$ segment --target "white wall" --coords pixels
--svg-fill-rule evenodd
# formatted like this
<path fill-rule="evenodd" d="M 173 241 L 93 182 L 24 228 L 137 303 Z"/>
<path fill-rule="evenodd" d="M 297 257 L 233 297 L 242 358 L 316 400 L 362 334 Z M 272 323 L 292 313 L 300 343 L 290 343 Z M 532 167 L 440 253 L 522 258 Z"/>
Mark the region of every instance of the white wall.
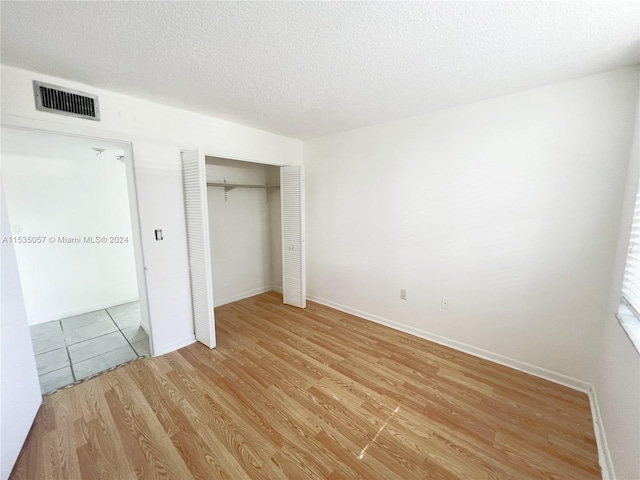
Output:
<path fill-rule="evenodd" d="M 615 317 L 619 304 L 623 277 L 640 170 L 640 105 L 639 103 L 635 123 L 634 136 L 628 168 L 625 195 L 621 218 L 617 252 L 608 308 L 604 318 L 598 369 L 594 383 L 594 388 L 598 401 L 602 433 L 608 448 L 605 452 L 605 462 L 611 471 L 611 478 L 628 479 L 640 479 L 640 355 Z"/>
<path fill-rule="evenodd" d="M 195 341 L 191 303 L 186 234 L 180 153 L 179 149 L 159 145 L 136 142 L 133 147 L 142 243 L 144 260 L 154 356 L 164 354 L 187 345 Z M 163 230 L 163 240 L 157 241 L 155 237 L 155 229 Z"/>
<path fill-rule="evenodd" d="M 1 121 L 3 126 L 14 126 L 131 142 L 133 149 L 145 267 L 152 335 L 155 355 L 166 353 L 194 341 L 190 296 L 179 150 L 201 148 L 208 154 L 274 165 L 296 165 L 302 163 L 302 142 L 297 140 L 209 117 L 64 80 L 2 65 Z M 102 121 L 95 122 L 35 111 L 32 84 L 33 79 L 99 95 Z M 154 241 L 155 228 L 163 228 L 166 240 L 159 242 Z"/>
<path fill-rule="evenodd" d="M 308 289 L 309 297 L 478 354 L 582 388 L 594 378 L 602 319 L 606 311 L 635 105 L 637 101 L 638 69 L 628 68 L 382 125 L 359 129 L 306 142 Z M 451 298 L 449 310 L 440 309 L 441 297 Z M 408 300 L 399 300 L 399 289 L 408 289 Z"/>
<path fill-rule="evenodd" d="M 1 108 L 2 124 L 59 131 L 108 139 L 127 141 L 136 140 L 179 148 L 184 150 L 201 149 L 209 155 L 277 165 L 297 165 L 302 163 L 302 142 L 297 140 L 196 113 L 167 106 L 69 81 L 3 65 L 0 70 L 2 85 Z M 33 79 L 97 95 L 99 99 L 100 122 L 91 121 L 37 111 L 34 106 Z"/>
<path fill-rule="evenodd" d="M 274 212 L 273 205 L 275 201 L 279 206 L 279 189 L 268 192 L 264 189 L 236 188 L 228 192 L 226 201 L 224 188 L 209 186 L 207 190 L 208 199 L 209 225 L 212 252 L 211 259 L 213 275 L 214 304 L 218 306 L 270 290 L 274 287 L 272 270 L 273 264 L 272 252 L 281 259 L 281 245 L 272 246 L 273 230 L 279 227 L 280 211 Z M 207 181 L 254 185 L 273 185 L 271 170 L 279 171 L 278 167 L 207 157 Z M 278 218 L 272 218 L 272 214 L 276 214 Z M 280 278 L 279 285 L 283 284 Z"/>
<path fill-rule="evenodd" d="M 1 272 L 0 279 L 0 400 L 0 478 L 4 480 L 8 479 L 32 424 L 42 400 L 31 339 L 29 332 L 14 248 L 12 244 L 2 242 L 1 246 L 0 267 Z M 0 181 L 1 237 L 10 236 L 10 227 L 2 186 Z"/>
<path fill-rule="evenodd" d="M 607 448 L 611 463 L 610 467 L 612 479 L 640 479 L 640 353 L 636 350 L 615 318 L 611 315 L 607 317 L 602 339 L 603 346 L 598 375 L 595 385 L 602 424 L 602 430 L 606 439 Z"/>
<path fill-rule="evenodd" d="M 17 244 L 15 247 L 29 325 L 63 318 L 137 300 L 138 294 L 125 166 L 112 155 L 105 155 L 99 159 L 89 150 L 82 158 L 57 158 L 55 152 L 49 157 L 3 153 L 3 175 L 10 218 L 15 236 L 40 236 L 47 239 L 41 244 Z M 61 237 L 83 238 L 107 236 L 108 244 L 65 244 L 59 241 Z M 126 243 L 111 243 L 111 237 L 127 238 Z"/>

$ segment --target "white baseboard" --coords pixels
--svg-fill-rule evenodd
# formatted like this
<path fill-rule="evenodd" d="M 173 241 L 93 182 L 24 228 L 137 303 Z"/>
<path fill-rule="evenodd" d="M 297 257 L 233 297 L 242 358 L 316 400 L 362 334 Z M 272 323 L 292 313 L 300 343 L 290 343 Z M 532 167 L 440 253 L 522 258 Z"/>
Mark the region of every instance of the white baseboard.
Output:
<path fill-rule="evenodd" d="M 194 343 L 197 341 L 194 334 L 193 335 L 177 341 L 161 346 L 154 345 L 153 356 L 158 356 L 166 354 L 184 347 Z M 226 298 L 214 303 L 216 307 L 220 306 L 247 298 L 273 290 L 273 287 L 262 287 L 257 289 L 245 292 Z"/>
<path fill-rule="evenodd" d="M 588 394 L 590 403 L 598 452 L 598 458 L 603 480 L 612 480 L 616 479 L 601 415 L 596 391 L 591 383 L 571 377 L 536 366 L 454 340 L 401 324 L 385 318 L 345 306 L 316 296 L 308 295 L 307 299 L 385 326 L 470 354 L 568 387 Z"/>
<path fill-rule="evenodd" d="M 492 352 L 416 328 L 407 326 L 394 321 L 317 297 L 308 294 L 307 299 L 330 307 L 389 327 L 463 352 L 542 378 L 588 394 L 591 387 L 590 383 L 540 367 Z"/>
<path fill-rule="evenodd" d="M 269 286 L 265 287 L 261 287 L 253 290 L 247 291 L 231 296 L 221 299 L 217 301 L 214 300 L 214 306 L 217 307 L 238 301 L 247 298 L 267 292 L 273 290 L 273 288 Z"/>
<path fill-rule="evenodd" d="M 140 326 L 145 332 L 149 338 L 151 337 L 150 333 L 149 326 L 145 324 L 145 323 L 141 321 Z"/>
<path fill-rule="evenodd" d="M 591 387 L 588 392 L 591 408 L 598 453 L 598 458 L 601 469 L 601 472 L 603 480 L 613 480 L 616 478 L 612 460 L 607 440 L 603 421 L 601 416 L 600 407 L 595 387 Z"/>
<path fill-rule="evenodd" d="M 271 290 L 278 292 L 278 293 L 283 294 L 283 290 L 282 286 L 273 286 L 272 285 Z"/>
<path fill-rule="evenodd" d="M 160 356 L 174 351 L 192 344 L 196 342 L 195 334 L 182 339 L 178 340 L 165 345 L 157 346 L 159 345 L 154 345 L 153 352 L 153 356 Z"/>
<path fill-rule="evenodd" d="M 61 312 L 56 312 L 38 316 L 34 318 L 29 318 L 28 321 L 29 326 L 31 326 L 52 321 L 60 320 L 66 318 L 96 311 L 131 302 L 137 301 L 140 299 L 137 297 L 130 297 L 81 307 Z"/>

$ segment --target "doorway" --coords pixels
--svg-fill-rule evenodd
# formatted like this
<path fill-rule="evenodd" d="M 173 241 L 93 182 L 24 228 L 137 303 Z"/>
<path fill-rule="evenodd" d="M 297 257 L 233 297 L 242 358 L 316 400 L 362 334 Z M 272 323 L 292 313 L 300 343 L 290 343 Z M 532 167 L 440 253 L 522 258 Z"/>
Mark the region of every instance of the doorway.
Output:
<path fill-rule="evenodd" d="M 2 127 L 2 179 L 11 228 L 11 236 L 1 240 L 14 243 L 18 268 L 42 392 L 48 393 L 151 353 L 149 320 L 142 260 L 131 144 Z"/>
<path fill-rule="evenodd" d="M 205 155 L 207 190 L 207 213 L 208 217 L 214 302 L 216 307 L 272 290 L 282 293 L 282 251 L 281 228 L 280 167 Z"/>
<path fill-rule="evenodd" d="M 213 156 L 205 156 L 201 150 L 181 151 L 191 295 L 195 335 L 196 339 L 210 348 L 215 348 L 216 342 L 214 306 L 215 289 L 212 271 L 221 264 L 211 252 L 217 249 L 210 239 L 219 231 L 223 233 L 231 226 L 236 233 L 225 240 L 219 240 L 219 245 L 227 244 L 225 256 L 232 258 L 231 263 L 226 266 L 226 282 L 239 271 L 249 272 L 225 292 L 222 302 L 231 302 L 272 289 L 277 289 L 280 282 L 284 303 L 301 308 L 306 308 L 304 171 L 302 166 L 281 166 L 274 169 L 266 165 Z M 270 190 L 280 190 L 279 241 L 273 223 L 277 216 L 267 208 L 259 208 L 247 217 L 247 210 L 226 213 L 220 217 L 221 222 L 210 231 L 210 214 L 221 209 L 210 203 L 208 190 L 212 187 L 220 190 L 226 203 L 232 190 L 264 191 L 268 203 Z M 272 269 L 272 256 L 281 260 L 282 269 Z M 237 206 L 250 206 L 254 202 L 247 198 Z M 281 249 L 275 255 L 271 255 L 278 243 Z M 278 184 L 272 183 L 277 178 Z M 242 216 L 245 220 L 239 223 Z"/>

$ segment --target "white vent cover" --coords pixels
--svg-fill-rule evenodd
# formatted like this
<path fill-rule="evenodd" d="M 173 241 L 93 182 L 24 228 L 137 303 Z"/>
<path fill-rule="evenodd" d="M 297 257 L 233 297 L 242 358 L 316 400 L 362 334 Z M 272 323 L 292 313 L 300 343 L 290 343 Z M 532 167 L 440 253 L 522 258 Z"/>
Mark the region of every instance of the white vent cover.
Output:
<path fill-rule="evenodd" d="M 37 110 L 98 121 L 100 120 L 99 111 L 98 100 L 97 96 L 33 80 L 36 108 Z"/>

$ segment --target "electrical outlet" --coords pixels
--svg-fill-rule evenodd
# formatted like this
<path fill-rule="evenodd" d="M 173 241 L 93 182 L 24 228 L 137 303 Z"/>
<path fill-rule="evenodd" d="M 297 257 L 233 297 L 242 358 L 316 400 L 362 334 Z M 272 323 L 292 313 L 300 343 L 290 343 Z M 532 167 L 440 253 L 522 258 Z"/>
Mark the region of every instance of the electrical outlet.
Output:
<path fill-rule="evenodd" d="M 402 300 L 406 300 L 407 298 L 407 293 L 406 289 L 401 289 L 400 292 L 400 297 Z"/>
<path fill-rule="evenodd" d="M 448 297 L 442 297 L 441 300 L 441 308 L 447 310 L 449 309 L 449 303 L 450 301 Z"/>

